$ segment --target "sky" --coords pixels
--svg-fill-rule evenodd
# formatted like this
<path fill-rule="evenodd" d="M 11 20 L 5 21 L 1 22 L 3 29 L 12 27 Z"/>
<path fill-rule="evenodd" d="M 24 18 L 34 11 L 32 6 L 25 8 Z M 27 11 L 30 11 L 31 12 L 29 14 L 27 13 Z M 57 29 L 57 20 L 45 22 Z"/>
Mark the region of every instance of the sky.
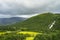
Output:
<path fill-rule="evenodd" d="M 9 17 L 15 17 L 15 16 L 28 18 L 37 14 L 45 12 L 60 12 L 60 0 L 0 0 L 0 18 Z"/>

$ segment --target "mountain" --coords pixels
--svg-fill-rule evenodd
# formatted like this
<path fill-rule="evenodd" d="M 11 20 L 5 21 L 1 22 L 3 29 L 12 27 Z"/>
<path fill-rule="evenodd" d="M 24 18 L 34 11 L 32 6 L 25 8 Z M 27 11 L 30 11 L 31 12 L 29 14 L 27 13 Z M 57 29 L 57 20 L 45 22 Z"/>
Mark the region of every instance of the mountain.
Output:
<path fill-rule="evenodd" d="M 5 26 L 4 30 L 21 30 L 24 31 L 25 30 L 25 31 L 28 30 L 28 31 L 38 31 L 39 32 L 39 31 L 46 31 L 49 30 L 49 28 L 52 24 L 56 20 L 56 22 L 57 24 L 56 24 L 56 26 L 59 26 L 60 25 L 60 23 L 57 23 L 57 22 L 59 22 L 60 19 L 60 15 L 59 14 L 53 14 L 53 13 L 44 13 L 44 14 L 40 14 L 40 15 L 35 16 L 28 19 L 22 22 L 17 22 L 18 23 L 12 24 L 12 25 L 7 25 Z M 53 29 L 55 29 L 54 25 L 55 26 L 55 23 L 51 29 L 53 28 Z M 59 19 L 56 19 L 59 18 Z M 60 28 L 60 27 L 59 27 Z"/>
<path fill-rule="evenodd" d="M 46 13 L 42 13 L 44 14 L 40 14 L 36 16 L 30 18 L 24 21 L 15 23 L 15 24 L 8 25 L 0 26 L 0 35 L 1 33 L 0 37 L 1 40 L 20 40 L 20 39 L 23 40 L 31 40 L 34 38 L 34 40 L 60 40 L 60 14 Z M 30 33 L 33 35 L 29 35 Z M 23 32 L 22 33 L 22 34 L 19 33 Z M 5 32 L 6 34 L 4 34 Z M 34 35 L 35 32 L 35 36 Z M 3 32 L 1 32 L 1 31 L 2 31 Z M 6 32 L 7 32 L 8 33 L 6 33 Z M 33 33 L 31 33 L 31 32 L 32 32 Z M 25 35 L 25 33 L 26 33 L 26 34 Z M 36 34 L 37 33 L 39 34 Z M 27 39 L 26 38 L 27 36 Z M 23 39 L 21 39 L 21 38 L 22 38 Z M 33 36 L 34 36 L 34 37 L 33 37 Z M 32 38 L 32 39 L 31 39 L 31 38 Z"/>
<path fill-rule="evenodd" d="M 12 17 L 10 18 L 0 18 L 0 25 L 12 24 L 18 22 L 20 22 L 26 19 L 27 18 L 17 17 Z"/>

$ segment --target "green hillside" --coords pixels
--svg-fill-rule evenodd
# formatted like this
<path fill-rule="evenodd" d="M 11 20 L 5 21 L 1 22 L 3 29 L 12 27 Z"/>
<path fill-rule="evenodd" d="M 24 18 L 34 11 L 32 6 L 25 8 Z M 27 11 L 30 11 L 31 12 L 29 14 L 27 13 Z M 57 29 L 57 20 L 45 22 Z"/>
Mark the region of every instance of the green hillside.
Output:
<path fill-rule="evenodd" d="M 42 14 L 41 14 L 30 18 L 22 22 L 19 22 L 11 25 L 1 26 L 0 27 L 0 39 L 3 40 L 60 40 L 60 14 L 46 13 Z M 21 34 L 20 35 L 20 33 L 21 33 Z"/>
<path fill-rule="evenodd" d="M 57 16 L 55 21 L 56 21 L 55 25 L 51 28 L 55 30 L 60 30 L 60 14 L 56 14 L 56 16 Z"/>
<path fill-rule="evenodd" d="M 4 28 L 3 26 L 3 30 L 16 30 L 27 31 L 25 30 L 32 31 L 44 31 L 49 30 L 49 26 L 51 25 L 54 20 L 56 20 L 56 25 L 53 26 L 59 26 L 60 22 L 59 24 L 60 19 L 59 18 L 60 16 L 58 14 L 48 13 L 43 13 L 45 14 L 41 14 L 30 18 L 20 23 L 21 22 L 14 24 L 5 26 Z M 55 27 L 54 28 L 55 30 Z"/>

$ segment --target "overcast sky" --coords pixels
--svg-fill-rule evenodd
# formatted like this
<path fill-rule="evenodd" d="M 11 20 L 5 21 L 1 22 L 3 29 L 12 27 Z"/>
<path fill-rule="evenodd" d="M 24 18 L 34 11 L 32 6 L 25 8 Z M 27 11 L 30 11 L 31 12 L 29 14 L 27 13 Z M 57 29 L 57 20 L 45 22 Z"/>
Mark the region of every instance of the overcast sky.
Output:
<path fill-rule="evenodd" d="M 29 16 L 33 15 L 43 12 L 60 12 L 60 0 L 0 0 L 0 18 L 3 17 L 7 17 L 18 16 L 19 14 L 19 17 L 31 17 Z"/>

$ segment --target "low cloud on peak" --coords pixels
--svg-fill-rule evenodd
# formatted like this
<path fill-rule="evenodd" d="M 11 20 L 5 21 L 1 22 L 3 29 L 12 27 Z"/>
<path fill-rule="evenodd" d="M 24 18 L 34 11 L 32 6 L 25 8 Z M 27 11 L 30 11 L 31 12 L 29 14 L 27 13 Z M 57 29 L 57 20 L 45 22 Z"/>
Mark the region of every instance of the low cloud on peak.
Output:
<path fill-rule="evenodd" d="M 10 15 L 0 14 L 0 18 L 6 18 L 17 17 L 26 18 L 30 18 L 30 17 L 38 15 L 38 14 L 26 15 Z"/>

